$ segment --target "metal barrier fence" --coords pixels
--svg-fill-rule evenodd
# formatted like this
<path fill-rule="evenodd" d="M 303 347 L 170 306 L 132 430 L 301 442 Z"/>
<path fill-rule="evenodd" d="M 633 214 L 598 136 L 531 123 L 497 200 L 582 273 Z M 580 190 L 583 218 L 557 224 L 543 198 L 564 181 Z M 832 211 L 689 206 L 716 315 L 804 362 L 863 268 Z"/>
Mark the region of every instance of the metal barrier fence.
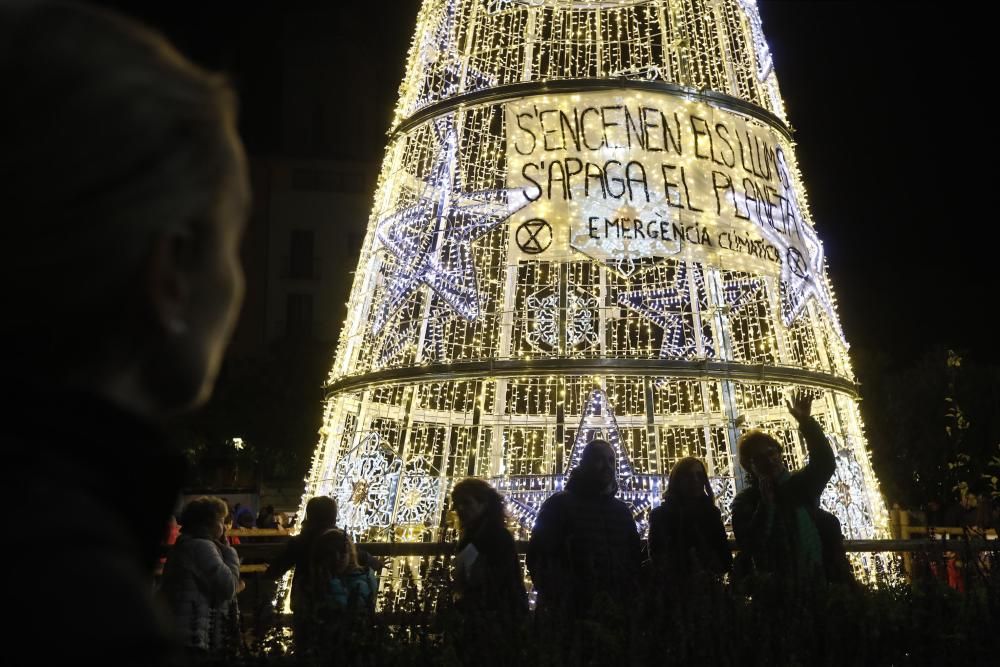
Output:
<path fill-rule="evenodd" d="M 962 576 L 991 571 L 1000 564 L 1000 542 L 992 530 L 989 534 L 965 535 L 956 539 L 916 539 L 844 540 L 859 581 L 879 586 L 933 577 L 957 588 L 964 588 Z M 382 562 L 378 609 L 381 617 L 418 619 L 430 616 L 451 593 L 451 562 L 456 546 L 455 542 L 383 543 L 361 543 L 357 546 Z M 281 552 L 290 536 L 280 531 L 250 529 L 231 531 L 241 539 L 236 547 L 243 563 L 241 569 L 252 589 L 245 594 L 249 606 L 260 611 L 273 604 L 277 585 L 261 576 L 269 563 Z M 518 541 L 517 546 L 523 567 L 527 541 Z M 525 586 L 531 596 L 531 583 L 525 569 Z M 737 550 L 735 542 L 730 542 L 730 548 Z"/>

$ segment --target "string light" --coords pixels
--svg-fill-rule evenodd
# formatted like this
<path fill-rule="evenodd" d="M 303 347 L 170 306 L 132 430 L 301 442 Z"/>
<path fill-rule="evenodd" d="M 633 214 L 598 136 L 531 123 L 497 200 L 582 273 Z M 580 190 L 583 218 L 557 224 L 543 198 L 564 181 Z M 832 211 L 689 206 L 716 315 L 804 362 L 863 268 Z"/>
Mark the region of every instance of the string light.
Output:
<path fill-rule="evenodd" d="M 821 502 L 839 517 L 849 537 L 876 537 L 887 532 L 888 519 L 866 449 L 848 352 L 785 120 L 785 112 L 755 0 L 425 0 L 420 11 L 335 361 L 323 426 L 302 502 L 319 493 L 337 496 L 346 527 L 361 540 L 439 540 L 449 535 L 447 496 L 454 482 L 471 474 L 488 480 L 504 494 L 519 537 L 527 537 L 541 501 L 562 488 L 585 443 L 600 434 L 616 451 L 620 491 L 642 529 L 674 462 L 688 455 L 704 459 L 724 520 L 741 481 L 734 453 L 737 438 L 747 428 L 766 428 L 781 441 L 790 468 L 804 464 L 805 449 L 783 403 L 790 389 L 807 386 L 815 395 L 814 411 L 837 450 L 838 470 Z M 433 562 L 395 560 L 379 604 L 403 604 L 409 586 L 420 587 Z M 573 90 L 541 89 L 559 81 L 572 82 Z"/>

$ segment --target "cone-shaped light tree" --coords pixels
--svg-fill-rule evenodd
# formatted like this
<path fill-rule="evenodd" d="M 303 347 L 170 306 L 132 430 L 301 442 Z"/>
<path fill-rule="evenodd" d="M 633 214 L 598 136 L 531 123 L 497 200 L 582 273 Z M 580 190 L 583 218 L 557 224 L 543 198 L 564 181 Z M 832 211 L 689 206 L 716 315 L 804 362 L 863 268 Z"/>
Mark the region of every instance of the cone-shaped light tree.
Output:
<path fill-rule="evenodd" d="M 363 540 L 437 539 L 446 528 L 449 488 L 466 475 L 486 478 L 501 491 L 526 534 L 541 502 L 560 487 L 586 441 L 601 433 L 617 449 L 620 491 L 642 527 L 673 462 L 691 454 L 706 460 L 724 517 L 743 479 L 734 453 L 741 430 L 762 427 L 782 441 L 790 468 L 803 464 L 804 447 L 783 403 L 790 390 L 803 387 L 815 393 L 814 411 L 837 451 L 837 472 L 822 501 L 840 519 L 849 538 L 875 537 L 887 527 L 886 513 L 868 458 L 853 375 L 771 61 L 754 0 L 425 0 L 418 21 L 337 352 L 329 378 L 325 419 L 304 496 L 327 494 L 338 498 L 345 527 Z"/>

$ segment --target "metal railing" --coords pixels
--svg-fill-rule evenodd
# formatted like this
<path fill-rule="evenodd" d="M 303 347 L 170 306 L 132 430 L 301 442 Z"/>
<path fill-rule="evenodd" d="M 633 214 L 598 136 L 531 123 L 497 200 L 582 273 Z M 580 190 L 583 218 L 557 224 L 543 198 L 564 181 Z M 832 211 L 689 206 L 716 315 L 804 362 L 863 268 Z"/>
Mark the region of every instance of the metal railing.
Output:
<path fill-rule="evenodd" d="M 980 535 L 964 538 L 968 534 L 966 529 L 955 527 L 933 528 L 933 533 L 960 539 L 888 539 L 844 540 L 847 553 L 890 553 L 907 554 L 918 553 L 939 554 L 958 551 L 976 553 L 995 550 L 1000 552 L 1000 544 L 995 530 L 986 530 Z M 286 531 L 278 529 L 235 529 L 228 531 L 228 535 L 240 538 L 241 542 L 235 546 L 243 561 L 242 570 L 247 573 L 263 571 L 268 563 L 278 555 L 291 535 Z M 358 548 L 380 558 L 419 557 L 447 557 L 454 554 L 456 546 L 455 542 L 365 542 L 356 544 Z M 527 548 L 527 541 L 516 541 L 518 554 L 523 556 Z M 909 527 L 912 533 L 927 532 L 926 528 Z M 738 552 L 736 541 L 730 541 L 731 550 Z M 258 538 L 269 540 L 257 542 Z M 245 539 L 255 540 L 244 543 Z"/>

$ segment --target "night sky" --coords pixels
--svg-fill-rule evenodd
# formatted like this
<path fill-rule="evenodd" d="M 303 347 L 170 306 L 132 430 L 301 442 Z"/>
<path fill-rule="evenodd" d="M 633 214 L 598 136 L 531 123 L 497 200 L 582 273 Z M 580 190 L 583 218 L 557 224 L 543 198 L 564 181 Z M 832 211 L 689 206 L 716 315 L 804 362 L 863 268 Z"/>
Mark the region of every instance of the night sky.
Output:
<path fill-rule="evenodd" d="M 846 336 L 856 350 L 879 350 L 901 364 L 937 343 L 963 349 L 980 359 L 986 359 L 996 280 L 988 271 L 998 238 L 994 209 L 996 185 L 986 168 L 996 134 L 983 110 L 990 80 L 976 77 L 986 63 L 987 26 L 966 7 L 960 15 L 939 3 L 801 2 L 759 2 L 765 33 L 771 46 L 814 219 L 825 248 Z M 331 2 L 256 3 L 105 2 L 158 26 L 198 63 L 230 72 L 242 93 L 243 135 L 252 154 L 264 155 L 276 153 L 280 110 L 273 87 L 280 86 L 280 29 L 282 13 L 309 7 L 328 10 L 331 39 L 347 40 L 376 65 L 368 91 L 344 90 L 344 94 L 374 95 L 387 128 L 419 5 L 417 0 L 353 3 L 345 10 Z M 379 163 L 385 143 L 374 142 L 353 158 Z"/>

